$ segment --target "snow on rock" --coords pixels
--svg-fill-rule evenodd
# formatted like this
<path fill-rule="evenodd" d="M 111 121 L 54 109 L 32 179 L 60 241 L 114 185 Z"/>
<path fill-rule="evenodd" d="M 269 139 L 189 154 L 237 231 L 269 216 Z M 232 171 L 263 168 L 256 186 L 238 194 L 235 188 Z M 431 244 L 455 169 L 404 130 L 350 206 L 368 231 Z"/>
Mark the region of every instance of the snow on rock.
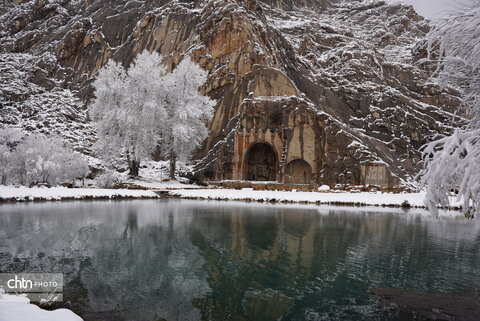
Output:
<path fill-rule="evenodd" d="M 39 57 L 31 54 L 9 53 L 0 53 L 0 127 L 13 127 L 20 128 L 26 132 L 32 132 L 46 134 L 56 134 L 62 137 L 72 145 L 76 150 L 84 152 L 89 151 L 96 132 L 88 120 L 86 111 L 82 108 L 82 104 L 72 91 L 62 88 L 56 81 L 45 76 L 48 72 L 42 69 L 42 66 L 55 64 L 55 58 L 47 53 Z"/>
<path fill-rule="evenodd" d="M 319 187 L 318 190 L 319 191 L 328 191 L 330 190 L 330 186 L 326 185 L 323 185 Z"/>
<path fill-rule="evenodd" d="M 20 295 L 13 295 L 5 294 L 3 289 L 0 289 L 0 321 L 81 321 L 82 319 L 70 310 L 66 309 L 59 309 L 52 311 L 44 310 L 34 304 L 30 304 L 30 300 L 24 296 Z"/>
<path fill-rule="evenodd" d="M 244 189 L 240 190 L 228 189 L 191 189 L 187 190 L 180 190 L 170 191 L 170 195 L 186 198 L 222 200 L 245 200 L 254 201 L 277 202 L 307 203 L 326 204 L 351 205 L 376 206 L 399 206 L 424 207 L 425 192 L 397 194 L 388 193 L 372 192 L 355 193 L 349 192 L 328 193 L 308 192 L 263 191 L 256 191 Z M 461 202 L 457 202 L 455 198 L 451 198 L 451 206 L 460 206 Z"/>
<path fill-rule="evenodd" d="M 0 201 L 23 201 L 46 200 L 79 199 L 98 199 L 133 198 L 157 198 L 158 196 L 155 192 L 146 190 L 111 189 L 99 189 L 77 188 L 56 187 L 48 188 L 35 187 L 31 188 L 26 187 L 0 186 Z"/>

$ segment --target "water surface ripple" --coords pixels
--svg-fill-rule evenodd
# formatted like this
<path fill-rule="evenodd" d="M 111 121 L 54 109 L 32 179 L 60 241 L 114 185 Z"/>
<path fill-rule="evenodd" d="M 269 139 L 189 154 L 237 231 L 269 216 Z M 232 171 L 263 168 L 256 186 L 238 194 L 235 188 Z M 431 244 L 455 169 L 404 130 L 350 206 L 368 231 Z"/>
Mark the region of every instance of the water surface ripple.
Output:
<path fill-rule="evenodd" d="M 480 221 L 460 218 L 437 218 L 426 214 L 387 209 L 338 208 L 180 200 L 139 200 L 135 201 L 112 201 L 12 204 L 0 205 L 0 272 L 64 272 L 66 283 L 63 307 L 69 308 L 87 320 L 147 321 L 170 320 L 407 320 L 412 316 L 377 307 L 375 298 L 368 294 L 369 287 L 386 287 L 475 296 L 480 286 L 480 276 L 477 271 L 480 264 Z"/>

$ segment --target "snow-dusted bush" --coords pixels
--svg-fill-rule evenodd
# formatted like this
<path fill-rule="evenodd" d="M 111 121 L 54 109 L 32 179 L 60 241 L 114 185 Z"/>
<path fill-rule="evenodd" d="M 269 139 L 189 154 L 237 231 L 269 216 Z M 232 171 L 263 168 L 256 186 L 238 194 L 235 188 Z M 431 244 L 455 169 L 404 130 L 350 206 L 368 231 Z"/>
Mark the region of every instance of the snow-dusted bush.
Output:
<path fill-rule="evenodd" d="M 429 50 L 436 49 L 440 56 L 437 62 L 438 67 L 436 72 L 437 80 L 444 85 L 452 85 L 461 90 L 463 98 L 463 105 L 471 119 L 469 126 L 464 130 L 458 129 L 451 137 L 444 137 L 426 145 L 423 152 L 423 157 L 425 164 L 425 169 L 422 173 L 421 186 L 427 189 L 425 204 L 433 211 L 437 211 L 436 206 L 449 206 L 448 194 L 450 190 L 458 190 L 458 199 L 463 199 L 465 214 L 471 215 L 480 214 L 480 22 L 480 2 L 476 1 L 464 7 L 461 11 L 454 13 L 440 21 L 436 27 L 431 31 L 429 38 Z"/>
<path fill-rule="evenodd" d="M 118 63 L 110 61 L 99 72 L 93 84 L 95 89 L 95 99 L 90 110 L 91 117 L 97 124 L 99 138 L 95 146 L 95 151 L 107 161 L 125 157 L 128 163 L 130 177 L 138 176 L 141 161 L 150 158 L 158 146 L 171 160 L 171 173 L 175 173 L 175 165 L 177 157 L 183 160 L 189 157 L 192 152 L 208 135 L 206 124 L 213 112 L 214 101 L 207 97 L 199 94 L 199 87 L 205 82 L 207 73 L 188 58 L 183 60 L 172 73 L 167 74 L 162 66 L 162 57 L 156 53 L 140 53 L 127 71 Z"/>
<path fill-rule="evenodd" d="M 109 170 L 107 170 L 102 174 L 95 178 L 95 186 L 102 188 L 111 188 L 112 186 L 120 181 L 115 171 Z"/>
<path fill-rule="evenodd" d="M 29 186 L 41 184 L 47 184 L 53 186 L 63 183 L 72 182 L 76 179 L 83 179 L 88 173 L 89 169 L 87 164 L 82 155 L 68 148 L 60 138 L 56 137 L 48 137 L 37 134 L 32 134 L 19 140 L 15 140 L 13 135 L 4 131 L 0 132 L 0 161 L 2 164 L 2 184 L 12 183 Z"/>

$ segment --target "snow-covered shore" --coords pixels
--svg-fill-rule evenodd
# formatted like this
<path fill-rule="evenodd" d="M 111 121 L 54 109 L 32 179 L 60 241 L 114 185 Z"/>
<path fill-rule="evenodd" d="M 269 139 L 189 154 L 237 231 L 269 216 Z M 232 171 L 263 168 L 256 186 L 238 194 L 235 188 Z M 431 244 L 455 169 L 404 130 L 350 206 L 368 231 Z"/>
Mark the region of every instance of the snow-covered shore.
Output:
<path fill-rule="evenodd" d="M 10 186 L 0 186 L 0 201 L 38 201 L 82 199 L 109 199 L 132 198 L 158 198 L 159 196 L 154 192 L 150 190 L 111 189 L 78 188 L 54 187 L 51 188 L 37 187 L 30 188 L 21 186 L 20 187 Z"/>
<path fill-rule="evenodd" d="M 336 205 L 367 206 L 387 206 L 396 207 L 407 206 L 423 208 L 424 204 L 425 192 L 396 194 L 391 193 L 369 192 L 351 193 L 353 192 L 331 192 L 327 193 L 317 192 L 296 192 L 274 191 L 258 191 L 246 188 L 241 190 L 229 189 L 198 189 L 178 190 L 170 191 L 169 194 L 176 197 L 194 199 L 229 200 L 261 201 L 268 202 L 306 203 Z M 461 205 L 455 198 L 451 198 L 451 204 L 454 208 Z"/>
<path fill-rule="evenodd" d="M 104 199 L 159 198 L 157 192 L 161 190 L 163 195 L 167 195 L 171 197 L 191 199 L 227 200 L 244 201 L 295 203 L 352 206 L 368 206 L 409 207 L 424 208 L 425 192 L 413 193 L 400 193 L 362 192 L 348 192 L 336 191 L 332 192 L 268 191 L 253 190 L 252 188 L 236 189 L 214 188 L 202 188 L 194 185 L 153 183 L 148 186 L 142 186 L 148 190 L 122 189 L 74 188 L 58 187 L 49 188 L 35 187 L 31 188 L 8 186 L 0 186 L 0 202 L 73 200 Z M 461 202 L 452 197 L 449 202 L 453 208 L 461 207 Z"/>
<path fill-rule="evenodd" d="M 0 289 L 0 320 L 11 321 L 52 321 L 56 320 L 61 321 L 82 321 L 82 318 L 81 318 L 71 311 L 67 309 L 59 309 L 52 311 L 44 310 L 33 304 L 31 304 L 29 299 L 21 295 L 12 295 L 3 293 L 3 289 Z"/>

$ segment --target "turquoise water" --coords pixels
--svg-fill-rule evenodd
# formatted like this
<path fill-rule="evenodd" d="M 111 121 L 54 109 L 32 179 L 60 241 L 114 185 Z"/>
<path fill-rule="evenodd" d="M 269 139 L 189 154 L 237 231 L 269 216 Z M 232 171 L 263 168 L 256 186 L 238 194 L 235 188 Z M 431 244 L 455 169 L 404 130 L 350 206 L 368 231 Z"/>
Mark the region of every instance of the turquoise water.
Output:
<path fill-rule="evenodd" d="M 383 209 L 341 208 L 179 200 L 143 200 L 139 201 L 121 201 L 73 202 L 0 205 L 0 272 L 60 272 L 65 274 L 64 302 L 54 307 L 68 307 L 87 320 L 409 320 L 411 315 L 378 307 L 375 298 L 368 294 L 369 287 L 393 287 L 439 293 L 475 295 L 480 287 L 480 221 L 458 218 L 436 218 L 426 214 Z"/>

